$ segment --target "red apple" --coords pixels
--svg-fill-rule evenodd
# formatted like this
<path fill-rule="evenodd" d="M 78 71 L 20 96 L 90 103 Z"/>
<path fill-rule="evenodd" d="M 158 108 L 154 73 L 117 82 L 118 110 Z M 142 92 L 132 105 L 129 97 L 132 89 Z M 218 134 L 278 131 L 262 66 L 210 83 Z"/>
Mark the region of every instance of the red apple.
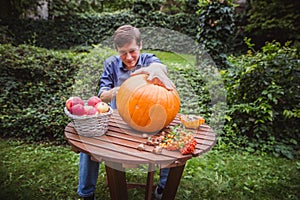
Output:
<path fill-rule="evenodd" d="M 107 103 L 103 102 L 98 102 L 100 103 L 97 103 L 95 107 L 99 113 L 104 113 L 109 111 L 109 105 Z"/>
<path fill-rule="evenodd" d="M 96 96 L 93 96 L 89 98 L 87 102 L 87 105 L 90 106 L 94 106 L 98 103 L 102 101 L 101 100 L 100 98 Z"/>
<path fill-rule="evenodd" d="M 83 106 L 84 105 L 84 101 L 79 97 L 77 96 L 73 96 L 75 97 L 71 97 L 66 101 L 66 105 L 65 105 L 68 110 L 70 111 L 71 107 L 75 105 L 80 104 Z"/>
<path fill-rule="evenodd" d="M 85 110 L 83 105 L 81 104 L 78 104 L 74 105 L 70 108 L 70 112 L 71 114 L 80 116 L 85 115 Z"/>
<path fill-rule="evenodd" d="M 87 115 L 94 115 L 98 113 L 97 109 L 95 107 L 91 106 L 84 106 L 86 116 Z"/>

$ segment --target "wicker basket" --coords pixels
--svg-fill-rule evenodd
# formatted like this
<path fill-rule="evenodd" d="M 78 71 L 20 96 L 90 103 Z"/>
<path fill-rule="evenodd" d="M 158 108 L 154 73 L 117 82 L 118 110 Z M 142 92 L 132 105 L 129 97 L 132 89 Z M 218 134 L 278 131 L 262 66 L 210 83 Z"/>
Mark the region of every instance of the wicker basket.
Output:
<path fill-rule="evenodd" d="M 64 111 L 66 115 L 70 118 L 74 125 L 74 127 L 78 134 L 82 136 L 90 137 L 101 136 L 105 134 L 107 132 L 108 128 L 109 119 L 113 112 L 113 110 L 110 106 L 109 112 L 95 115 L 80 116 L 72 115 L 65 106 Z"/>

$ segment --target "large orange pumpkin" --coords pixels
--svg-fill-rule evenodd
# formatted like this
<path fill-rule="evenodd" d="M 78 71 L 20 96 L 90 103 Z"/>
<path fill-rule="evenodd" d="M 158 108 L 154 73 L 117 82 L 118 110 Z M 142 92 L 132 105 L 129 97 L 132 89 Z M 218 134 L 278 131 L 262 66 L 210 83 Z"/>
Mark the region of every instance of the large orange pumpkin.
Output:
<path fill-rule="evenodd" d="M 173 91 L 168 90 L 164 87 L 154 84 L 150 81 L 147 80 L 148 75 L 141 74 L 130 77 L 126 80 L 121 86 L 116 97 L 116 102 L 118 111 L 123 120 L 130 126 L 134 129 L 143 132 L 151 133 L 156 132 L 160 130 L 169 124 L 176 116 L 179 110 L 180 106 L 180 99 L 176 89 L 171 90 Z"/>

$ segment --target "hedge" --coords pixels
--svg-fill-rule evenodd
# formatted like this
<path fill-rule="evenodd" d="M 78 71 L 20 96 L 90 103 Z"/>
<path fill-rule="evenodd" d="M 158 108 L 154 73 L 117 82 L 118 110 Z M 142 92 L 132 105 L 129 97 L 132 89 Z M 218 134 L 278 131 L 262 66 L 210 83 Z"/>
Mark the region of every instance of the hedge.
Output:
<path fill-rule="evenodd" d="M 14 38 L 13 44 L 17 45 L 26 43 L 32 45 L 49 49 L 67 49 L 78 46 L 90 46 L 93 44 L 98 44 L 110 38 L 118 27 L 125 24 L 130 24 L 140 28 L 145 27 L 159 27 L 177 31 L 190 37 L 195 38 L 196 32 L 196 25 L 197 21 L 194 15 L 181 13 L 174 15 L 168 15 L 158 11 L 149 13 L 146 15 L 142 15 L 128 11 L 118 11 L 120 12 L 95 14 L 77 14 L 65 16 L 61 16 L 52 20 L 33 20 L 29 19 L 0 21 L 0 26 L 4 27 L 8 30 L 10 35 Z M 4 36 L 8 32 L 0 29 L 0 33 L 2 32 L 2 39 L 1 43 L 5 43 Z"/>
<path fill-rule="evenodd" d="M 0 74 L 1 92 L 0 96 L 1 114 L 1 133 L 2 137 L 22 137 L 30 141 L 51 140 L 59 143 L 64 141 L 63 130 L 66 124 L 70 120 L 63 114 L 63 109 L 66 99 L 74 95 L 80 95 L 84 98 L 97 94 L 98 79 L 101 74 L 103 60 L 112 53 L 108 50 L 98 50 L 88 56 L 84 53 L 63 52 L 43 49 L 26 45 L 21 45 L 17 47 L 10 45 L 0 45 Z"/>
<path fill-rule="evenodd" d="M 231 55 L 228 59 L 228 63 L 230 67 L 222 72 L 227 92 L 227 102 L 229 106 L 227 111 L 225 133 L 228 138 L 232 137 L 232 142 L 244 147 L 250 151 L 254 151 L 258 149 L 264 151 L 270 151 L 277 155 L 284 155 L 290 158 L 293 157 L 294 150 L 300 148 L 300 105 L 299 101 L 300 93 L 300 74 L 299 55 L 296 49 L 290 47 L 288 42 L 282 46 L 277 42 L 268 43 L 258 51 L 256 51 L 250 48 L 247 54 L 236 57 Z M 241 143 L 239 142 L 242 137 L 247 139 Z M 246 41 L 251 45 L 250 41 Z"/>

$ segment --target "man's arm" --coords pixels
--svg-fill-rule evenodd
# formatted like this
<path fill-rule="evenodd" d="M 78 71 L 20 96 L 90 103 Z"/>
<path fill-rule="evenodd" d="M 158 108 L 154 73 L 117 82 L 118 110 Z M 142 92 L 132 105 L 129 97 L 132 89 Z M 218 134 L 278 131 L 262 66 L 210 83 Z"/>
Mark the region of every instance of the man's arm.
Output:
<path fill-rule="evenodd" d="M 105 102 L 107 103 L 111 102 L 111 101 L 116 95 L 119 89 L 119 87 L 115 87 L 109 90 L 103 91 L 100 95 L 100 99 Z"/>
<path fill-rule="evenodd" d="M 113 58 L 109 58 L 105 60 L 103 64 L 104 68 L 103 74 L 102 75 L 100 79 L 100 89 L 98 95 L 102 101 L 106 102 L 107 103 L 111 102 L 111 101 L 116 94 L 118 89 L 119 88 L 114 88 L 114 84 L 113 71 L 112 72 L 113 68 L 111 67 L 112 59 Z"/>

